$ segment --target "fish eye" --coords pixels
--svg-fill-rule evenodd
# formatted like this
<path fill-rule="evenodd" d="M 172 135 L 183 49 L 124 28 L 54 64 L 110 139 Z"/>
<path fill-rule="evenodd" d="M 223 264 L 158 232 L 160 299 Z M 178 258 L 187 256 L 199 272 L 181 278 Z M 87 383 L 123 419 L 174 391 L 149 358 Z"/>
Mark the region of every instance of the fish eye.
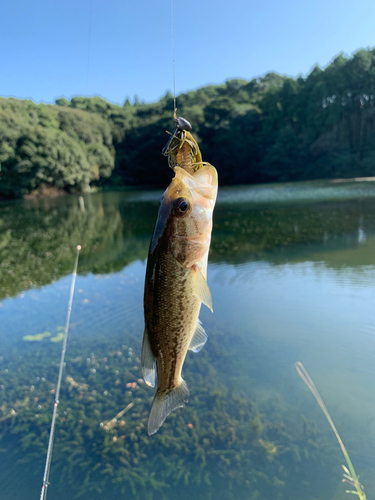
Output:
<path fill-rule="evenodd" d="M 185 198 L 179 198 L 175 201 L 174 206 L 176 215 L 182 216 L 188 213 L 190 208 L 190 204 L 188 200 Z"/>

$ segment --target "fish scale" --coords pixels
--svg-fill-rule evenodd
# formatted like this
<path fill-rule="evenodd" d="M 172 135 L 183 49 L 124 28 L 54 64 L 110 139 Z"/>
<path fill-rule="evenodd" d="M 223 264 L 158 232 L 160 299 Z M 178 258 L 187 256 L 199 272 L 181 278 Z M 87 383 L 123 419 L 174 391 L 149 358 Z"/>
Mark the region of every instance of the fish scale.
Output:
<path fill-rule="evenodd" d="M 195 330 L 201 304 L 197 296 L 192 294 L 194 277 L 190 270 L 183 269 L 174 257 L 167 252 L 163 252 L 164 260 L 161 265 L 164 269 L 163 276 L 167 279 L 162 279 L 160 283 L 154 283 L 160 292 L 154 294 L 153 311 L 147 311 L 146 315 L 151 317 L 152 329 L 155 333 L 151 341 L 151 348 L 153 353 L 164 352 L 168 354 L 161 360 L 158 369 L 158 389 L 163 390 L 179 385 L 181 369 L 191 340 L 191 332 Z M 172 289 L 170 285 L 172 281 L 175 285 Z"/>

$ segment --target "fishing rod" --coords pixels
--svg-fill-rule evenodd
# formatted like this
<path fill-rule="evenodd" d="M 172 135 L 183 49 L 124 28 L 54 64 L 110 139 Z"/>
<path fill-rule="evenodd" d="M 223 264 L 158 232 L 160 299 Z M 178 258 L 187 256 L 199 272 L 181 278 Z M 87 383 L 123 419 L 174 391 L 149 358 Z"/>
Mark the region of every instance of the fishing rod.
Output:
<path fill-rule="evenodd" d="M 59 397 L 67 342 L 73 298 L 79 257 L 79 253 L 81 249 L 80 244 L 76 248 L 76 254 L 72 278 L 66 321 L 64 332 L 63 348 L 62 348 L 57 385 L 50 432 L 45 467 L 40 497 L 40 500 L 45 500 L 47 495 L 47 491 L 49 484 L 49 476 L 52 457 L 52 453 L 57 415 L 57 409 L 59 402 Z M 90 61 L 91 36 L 92 26 L 92 14 L 93 0 L 90 0 L 89 20 L 88 41 L 88 49 L 86 71 L 86 97 L 88 92 Z M 79 196 L 79 202 L 81 211 L 84 211 L 84 201 L 82 196 Z M 84 127 L 86 131 L 87 124 L 85 120 Z"/>
<path fill-rule="evenodd" d="M 40 497 L 40 500 L 45 500 L 47 495 L 47 489 L 49 485 L 49 476 L 52 457 L 52 453 L 54 438 L 57 414 L 62 377 L 69 329 L 73 298 L 79 257 L 79 253 L 81 249 L 80 244 L 76 248 L 76 253 L 69 298 L 68 307 L 64 332 L 64 336 L 63 345 L 61 353 L 57 386 L 55 395 L 55 399 L 48 446 L 43 480 Z"/>

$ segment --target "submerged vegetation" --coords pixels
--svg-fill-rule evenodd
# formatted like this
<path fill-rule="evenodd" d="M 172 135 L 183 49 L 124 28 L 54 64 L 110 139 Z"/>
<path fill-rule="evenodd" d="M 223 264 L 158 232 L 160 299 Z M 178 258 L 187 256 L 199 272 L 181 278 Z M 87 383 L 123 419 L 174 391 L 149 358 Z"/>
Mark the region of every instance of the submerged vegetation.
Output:
<path fill-rule="evenodd" d="M 46 331 L 46 332 L 41 333 L 33 335 L 25 335 L 23 338 L 24 341 L 31 342 L 37 341 L 39 342 L 43 340 L 44 338 L 52 336 L 51 335 L 51 333 Z"/>
<path fill-rule="evenodd" d="M 23 340 L 29 342 L 39 342 L 43 340 L 45 338 L 50 338 L 50 341 L 55 343 L 58 342 L 62 341 L 64 337 L 64 327 L 60 326 L 56 328 L 56 332 L 55 336 L 51 337 L 51 333 L 47 331 L 38 334 L 32 335 L 27 335 L 23 336 Z"/>
<path fill-rule="evenodd" d="M 223 332 L 216 331 L 205 352 L 187 358 L 185 374 L 187 380 L 194 378 L 194 386 L 189 403 L 184 410 L 173 413 L 157 435 L 148 437 L 145 427 L 152 395 L 141 379 L 140 361 L 137 355 L 140 351 L 139 341 L 123 345 L 120 338 L 101 336 L 90 338 L 90 344 L 72 336 L 67 356 L 59 407 L 51 476 L 51 494 L 58 499 L 71 497 L 101 498 L 102 494 L 121 493 L 136 499 L 163 499 L 176 498 L 189 499 L 193 492 L 197 499 L 215 498 L 228 499 L 249 498 L 266 499 L 272 493 L 272 498 L 299 498 L 300 489 L 296 492 L 293 478 L 296 470 L 303 479 L 302 490 L 317 491 L 312 473 L 333 465 L 333 454 L 314 425 L 302 417 L 290 430 L 283 421 L 276 404 L 272 419 L 263 415 L 254 403 L 237 388 L 233 367 L 235 360 L 223 345 Z M 33 474 L 26 473 L 27 481 L 35 482 L 41 477 L 47 444 L 58 365 L 58 350 L 52 351 L 50 343 L 32 343 L 19 361 L 15 350 L 0 358 L 0 387 L 2 403 L 0 410 L 0 453 L 6 453 L 7 462 L 25 469 L 33 465 Z M 219 371 L 221 366 L 226 366 L 227 383 L 220 382 Z M 124 406 L 127 411 L 118 413 Z"/>
<path fill-rule="evenodd" d="M 178 112 L 193 124 L 193 132 L 200 142 L 203 157 L 219 170 L 221 185 L 342 177 L 373 176 L 375 156 L 374 86 L 375 62 L 375 49 L 360 50 L 350 57 L 339 55 L 323 70 L 316 66 L 307 77 L 290 78 L 273 73 L 251 80 L 229 80 L 223 85 L 212 85 L 178 96 Z M 80 192 L 99 186 L 166 186 L 171 175 L 160 152 L 168 137 L 164 132 L 172 128 L 173 97 L 168 93 L 156 103 L 145 104 L 135 100 L 132 105 L 127 98 L 123 106 L 114 105 L 99 97 L 87 98 L 57 99 L 54 106 L 13 99 L 0 99 L 0 196 L 8 198 L 26 196 L 32 193 L 54 193 L 58 190 Z"/>

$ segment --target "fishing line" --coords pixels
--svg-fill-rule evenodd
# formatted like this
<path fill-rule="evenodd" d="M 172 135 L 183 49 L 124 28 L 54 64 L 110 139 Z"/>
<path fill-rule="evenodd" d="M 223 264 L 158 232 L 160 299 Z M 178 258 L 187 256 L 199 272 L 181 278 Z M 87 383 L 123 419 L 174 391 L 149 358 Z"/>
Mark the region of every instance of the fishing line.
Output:
<path fill-rule="evenodd" d="M 176 104 L 176 100 L 175 79 L 175 50 L 174 29 L 174 11 L 173 0 L 171 0 L 171 6 L 172 26 L 172 40 L 173 60 L 173 81 L 174 101 L 174 108 L 173 110 L 174 114 L 175 119 L 176 117 L 176 110 L 177 112 Z"/>
<path fill-rule="evenodd" d="M 55 396 L 55 400 L 51 425 L 48 447 L 42 486 L 41 491 L 40 500 L 45 500 L 47 495 L 47 489 L 49 485 L 49 476 L 52 456 L 52 452 L 54 437 L 57 414 L 57 409 L 59 402 L 59 398 L 65 354 L 66 350 L 67 342 L 73 298 L 78 264 L 79 254 L 81 247 L 79 244 L 76 249 L 76 254 L 70 292 L 66 321 L 64 331 L 64 337 L 59 368 L 58 378 Z"/>

